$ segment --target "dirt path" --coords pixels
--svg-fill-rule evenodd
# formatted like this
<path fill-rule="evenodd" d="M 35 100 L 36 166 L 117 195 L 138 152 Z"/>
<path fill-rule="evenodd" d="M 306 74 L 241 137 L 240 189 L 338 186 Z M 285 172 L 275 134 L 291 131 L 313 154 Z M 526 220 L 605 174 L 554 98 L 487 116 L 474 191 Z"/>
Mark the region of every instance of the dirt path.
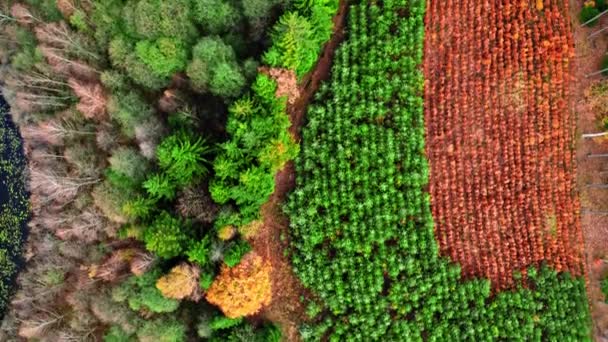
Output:
<path fill-rule="evenodd" d="M 300 341 L 298 329 L 300 323 L 305 320 L 304 306 L 299 297 L 308 295 L 291 269 L 289 257 L 283 253 L 289 248 L 288 235 L 289 219 L 282 213 L 281 206 L 288 194 L 295 186 L 295 171 L 293 162 L 289 162 L 286 167 L 277 173 L 275 180 L 275 191 L 268 202 L 262 208 L 262 214 L 263 226 L 252 242 L 253 249 L 265 258 L 271 261 L 273 268 L 272 282 L 273 286 L 273 298 L 271 304 L 260 314 L 266 319 L 278 324 L 282 328 L 284 339 L 290 341 Z M 307 106 L 322 81 L 328 78 L 335 49 L 343 39 L 347 8 L 347 1 L 341 0 L 338 13 L 334 19 L 334 33 L 331 40 L 326 44 L 319 60 L 313 72 L 302 80 L 300 90 L 300 98 L 292 105 L 288 106 L 288 111 L 292 125 L 289 131 L 299 140 Z"/>
<path fill-rule="evenodd" d="M 603 26 L 599 25 L 594 28 L 581 28 L 577 18 L 582 5 L 582 1 L 573 1 L 571 7 L 575 48 L 575 61 L 573 71 L 573 81 L 571 107 L 577 117 L 577 138 L 576 142 L 577 154 L 577 184 L 581 200 L 581 215 L 582 227 L 585 239 L 585 256 L 587 261 L 589 298 L 594 322 L 594 333 L 596 341 L 608 341 L 608 306 L 603 301 L 603 296 L 599 287 L 599 278 L 606 273 L 606 265 L 597 258 L 606 258 L 608 250 L 608 216 L 601 213 L 608 210 L 608 189 L 589 189 L 586 185 L 590 183 L 604 183 L 608 181 L 600 172 L 608 168 L 608 162 L 604 159 L 587 159 L 587 153 L 608 153 L 608 144 L 606 140 L 584 140 L 579 136 L 583 133 L 589 133 L 601 131 L 597 114 L 590 104 L 589 91 L 591 86 L 602 80 L 600 76 L 588 78 L 584 76 L 599 69 L 602 57 L 607 50 L 607 35 L 600 35 L 596 39 L 588 40 L 589 34 L 599 28 L 608 25 L 608 19 L 602 22 Z"/>

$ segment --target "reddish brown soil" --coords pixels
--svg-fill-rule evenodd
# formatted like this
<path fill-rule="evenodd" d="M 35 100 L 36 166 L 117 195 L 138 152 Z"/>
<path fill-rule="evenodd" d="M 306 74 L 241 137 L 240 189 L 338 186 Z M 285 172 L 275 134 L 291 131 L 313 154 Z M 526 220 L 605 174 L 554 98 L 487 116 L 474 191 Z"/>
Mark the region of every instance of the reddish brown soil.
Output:
<path fill-rule="evenodd" d="M 254 250 L 272 263 L 273 267 L 272 281 L 273 291 L 273 298 L 271 304 L 260 314 L 265 318 L 276 323 L 282 328 L 284 339 L 288 341 L 299 341 L 298 325 L 305 320 L 304 310 L 305 306 L 299 301 L 301 296 L 310 296 L 302 286 L 292 270 L 288 256 L 283 253 L 288 250 L 288 235 L 289 219 L 282 213 L 281 206 L 288 194 L 295 186 L 295 171 L 293 162 L 289 162 L 286 167 L 277 173 L 275 180 L 275 191 L 268 202 L 262 208 L 262 219 L 264 223 L 258 234 L 251 241 Z M 293 104 L 288 105 L 288 111 L 292 124 L 290 131 L 298 141 L 301 128 L 304 122 L 305 111 L 320 83 L 329 76 L 333 54 L 338 45 L 343 39 L 347 8 L 346 1 L 341 0 L 339 11 L 334 20 L 334 33 L 331 40 L 326 44 L 314 70 L 302 80 L 298 100 Z"/>
<path fill-rule="evenodd" d="M 567 270 L 577 275 L 583 274 L 583 240 L 579 217 L 579 204 L 575 186 L 576 167 L 573 159 L 574 117 L 568 107 L 569 76 L 573 45 L 567 0 L 513 1 L 450 0 L 429 2 L 426 19 L 425 73 L 427 80 L 425 91 L 425 117 L 427 133 L 427 151 L 430 162 L 430 189 L 436 234 L 441 252 L 460 264 L 465 277 L 483 277 L 491 279 L 495 289 L 509 288 L 513 283 L 512 272 L 546 261 L 557 270 Z"/>
<path fill-rule="evenodd" d="M 600 35 L 593 39 L 587 39 L 590 33 L 608 25 L 608 19 L 603 19 L 602 25 L 592 28 L 581 28 L 577 18 L 583 2 L 578 0 L 572 7 L 571 12 L 576 53 L 573 74 L 572 109 L 577 116 L 577 160 L 578 166 L 577 183 L 580 194 L 582 210 L 581 215 L 582 227 L 585 239 L 585 254 L 588 267 L 588 287 L 589 297 L 594 323 L 594 333 L 596 341 L 608 341 L 608 305 L 604 303 L 604 298 L 599 286 L 599 280 L 606 275 L 606 264 L 602 260 L 608 256 L 608 189 L 590 189 L 586 185 L 590 183 L 608 183 L 608 173 L 602 174 L 602 170 L 608 170 L 608 159 L 587 159 L 587 153 L 608 153 L 608 143 L 606 139 L 583 140 L 579 134 L 599 132 L 603 130 L 599 124 L 598 109 L 593 106 L 595 99 L 590 94 L 591 87 L 603 81 L 600 76 L 590 77 L 584 76 L 600 69 L 601 60 L 608 48 L 608 40 L 606 35 Z"/>

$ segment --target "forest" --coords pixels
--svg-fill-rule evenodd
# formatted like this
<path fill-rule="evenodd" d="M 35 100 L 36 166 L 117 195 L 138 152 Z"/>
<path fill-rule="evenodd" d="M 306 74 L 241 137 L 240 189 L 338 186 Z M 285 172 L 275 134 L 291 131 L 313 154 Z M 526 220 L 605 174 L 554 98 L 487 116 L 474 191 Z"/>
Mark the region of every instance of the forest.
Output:
<path fill-rule="evenodd" d="M 4 3 L 0 17 L 2 24 L 2 91 L 24 139 L 31 206 L 28 242 L 23 255 L 28 266 L 19 274 L 17 290 L 7 311 L 7 280 L 3 286 L 3 339 L 23 338 L 49 341 L 94 340 L 102 337 L 108 341 L 180 341 L 195 337 L 217 340 L 280 340 L 281 333 L 270 321 L 251 325 L 242 318 L 257 313 L 272 297 L 269 275 L 273 266 L 252 251 L 247 239 L 256 233 L 252 222 L 259 218 L 260 207 L 274 191 L 274 174 L 298 153 L 298 145 L 288 131 L 287 97 L 274 95 L 286 84 L 293 88 L 313 67 L 324 44 L 331 36 L 337 1 L 162 1 L 156 0 L 70 1 L 45 0 Z M 3 272 L 9 279 L 15 272 L 9 262 Z M 7 261 L 15 257 L 15 250 L 8 249 Z"/>
<path fill-rule="evenodd" d="M 1 231 L 0 236 L 0 341 L 103 341 L 110 342 L 253 341 L 591 341 L 591 322 L 572 155 L 571 116 L 567 111 L 569 54 L 573 44 L 565 0 L 538 0 L 535 6 L 512 7 L 499 1 L 463 6 L 418 0 L 7 0 L 0 3 L 0 90 L 7 103 L 0 126 Z M 510 188 L 498 187 L 492 177 L 499 174 Z M 496 46 L 482 34 L 498 34 Z M 472 25 L 453 25 L 470 16 Z M 527 64 L 515 65 L 520 52 Z M 487 9 L 488 17 L 474 16 Z"/>

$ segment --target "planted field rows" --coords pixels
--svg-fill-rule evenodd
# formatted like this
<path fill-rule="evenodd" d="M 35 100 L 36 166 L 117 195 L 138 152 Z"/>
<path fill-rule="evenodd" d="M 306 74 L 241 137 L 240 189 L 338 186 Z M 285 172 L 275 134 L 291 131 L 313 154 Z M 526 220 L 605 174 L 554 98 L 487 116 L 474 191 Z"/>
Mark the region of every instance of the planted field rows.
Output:
<path fill-rule="evenodd" d="M 295 162 L 296 186 L 285 207 L 290 219 L 290 237 L 293 269 L 305 286 L 316 296 L 305 302 L 308 321 L 301 327 L 302 339 L 308 341 L 588 341 L 588 307 L 583 279 L 560 274 L 548 267 L 529 267 L 526 278 L 516 282 L 516 291 L 504 291 L 492 296 L 490 280 L 483 278 L 463 280 L 460 266 L 441 256 L 435 235 L 430 196 L 426 191 L 430 170 L 425 156 L 424 77 L 422 73 L 425 5 L 423 1 L 395 0 L 372 2 L 362 0 L 351 2 L 347 20 L 345 40 L 336 51 L 330 79 L 322 85 L 306 114 L 307 122 L 302 131 L 301 151 Z M 445 167 L 438 172 L 454 175 L 455 167 Z M 458 121 L 452 112 L 451 125 L 470 124 Z M 457 193 L 448 187 L 443 194 Z M 434 64 L 439 74 L 445 71 Z M 519 266 L 518 260 L 506 260 Z"/>
<path fill-rule="evenodd" d="M 425 91 L 427 150 L 431 168 L 430 188 L 435 229 L 441 252 L 461 264 L 464 277 L 486 277 L 491 279 L 495 288 L 506 288 L 513 284 L 512 273 L 545 260 L 558 271 L 569 271 L 579 276 L 582 272 L 582 238 L 578 216 L 579 206 L 574 190 L 574 168 L 572 146 L 574 124 L 568 105 L 569 62 L 573 46 L 568 19 L 568 2 L 563 0 L 550 0 L 520 3 L 494 0 L 485 2 L 471 1 L 430 1 L 426 16 L 425 73 L 427 84 Z"/>

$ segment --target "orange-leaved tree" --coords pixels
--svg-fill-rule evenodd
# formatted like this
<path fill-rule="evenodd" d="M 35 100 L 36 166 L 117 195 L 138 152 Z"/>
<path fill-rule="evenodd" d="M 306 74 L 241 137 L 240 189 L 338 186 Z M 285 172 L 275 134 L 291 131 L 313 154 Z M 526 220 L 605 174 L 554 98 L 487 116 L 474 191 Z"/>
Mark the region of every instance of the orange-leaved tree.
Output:
<path fill-rule="evenodd" d="M 255 314 L 271 302 L 272 297 L 271 284 L 271 277 L 272 267 L 271 263 L 253 252 L 251 252 L 243 257 L 240 264 L 232 268 L 224 265 L 219 275 L 215 280 L 209 289 L 206 295 L 206 299 L 211 303 L 218 306 L 228 318 L 235 318 Z"/>

